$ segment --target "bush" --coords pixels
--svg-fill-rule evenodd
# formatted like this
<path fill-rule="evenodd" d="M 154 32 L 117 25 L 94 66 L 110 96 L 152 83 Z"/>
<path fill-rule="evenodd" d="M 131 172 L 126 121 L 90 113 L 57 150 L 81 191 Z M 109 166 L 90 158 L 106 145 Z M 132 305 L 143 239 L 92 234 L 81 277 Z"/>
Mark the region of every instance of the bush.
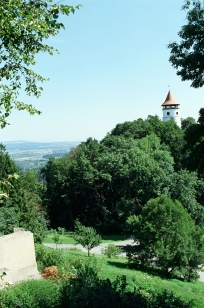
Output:
<path fill-rule="evenodd" d="M 41 271 L 44 269 L 44 268 L 52 266 L 61 266 L 63 263 L 64 258 L 63 257 L 63 250 L 46 247 L 40 244 L 35 244 L 36 262 L 37 260 L 38 270 Z"/>
<path fill-rule="evenodd" d="M 129 235 L 132 235 L 140 244 L 139 246 L 135 246 L 127 255 L 130 261 L 133 261 L 139 264 L 155 266 L 163 270 L 167 274 L 171 274 L 176 277 L 183 278 L 188 281 L 196 279 L 198 276 L 197 272 L 200 264 L 203 264 L 204 260 L 204 232 L 200 227 L 196 226 L 185 209 L 183 207 L 180 202 L 172 200 L 164 195 L 158 198 L 149 200 L 143 208 L 140 216 L 131 216 L 127 221 Z"/>
<path fill-rule="evenodd" d="M 12 287 L 8 287 L 0 292 L 0 298 L 2 307 L 9 308 L 56 308 L 61 307 L 61 297 L 59 287 L 55 282 L 47 280 L 31 280 Z"/>
<path fill-rule="evenodd" d="M 80 278 L 87 282 L 89 281 L 90 282 L 96 278 L 100 272 L 102 267 L 102 261 L 99 261 L 95 256 L 91 256 L 87 259 L 79 257 L 75 258 L 74 260 L 70 261 L 70 268 L 73 274 L 74 273 L 78 275 L 76 276 L 82 277 Z"/>
<path fill-rule="evenodd" d="M 166 290 L 155 296 L 152 296 L 151 301 L 150 299 L 149 307 L 154 308 L 190 308 L 194 307 L 194 302 L 192 301 L 186 301 L 182 300 L 178 297 L 174 296 L 173 293 L 169 292 Z"/>
<path fill-rule="evenodd" d="M 75 279 L 62 281 L 64 282 L 61 284 L 62 304 L 62 308 L 79 308 L 87 307 L 96 308 L 94 307 L 101 308 L 157 308 L 157 307 L 164 308 L 190 308 L 194 307 L 192 302 L 185 302 L 171 293 L 165 291 L 160 294 L 155 294 L 143 295 L 140 291 L 135 289 L 133 292 L 127 291 L 126 290 L 127 285 L 125 276 L 117 277 L 115 281 L 112 282 L 108 279 L 102 280 L 97 277 L 93 279 L 86 281 L 80 275 Z"/>
<path fill-rule="evenodd" d="M 121 254 L 122 253 L 122 249 L 121 248 L 114 245 L 114 244 L 110 244 L 106 247 L 101 249 L 102 254 L 106 255 L 109 258 L 114 257 L 118 257 L 120 253 Z"/>
<path fill-rule="evenodd" d="M 146 295 L 136 289 L 132 292 L 126 290 L 127 285 L 125 276 L 117 277 L 115 281 L 111 282 L 109 279 L 103 280 L 98 277 L 96 271 L 94 274 L 94 268 L 90 263 L 90 258 L 85 267 L 87 269 L 80 270 L 81 262 L 76 264 L 80 264 L 78 274 L 68 279 L 62 279 L 57 283 L 52 280 L 27 281 L 15 286 L 4 289 L 0 293 L 1 308 L 76 308 L 80 307 L 101 308 L 158 308 L 194 308 L 194 302 L 186 302 L 175 296 L 171 292 L 164 291 L 159 294 L 152 292 Z"/>

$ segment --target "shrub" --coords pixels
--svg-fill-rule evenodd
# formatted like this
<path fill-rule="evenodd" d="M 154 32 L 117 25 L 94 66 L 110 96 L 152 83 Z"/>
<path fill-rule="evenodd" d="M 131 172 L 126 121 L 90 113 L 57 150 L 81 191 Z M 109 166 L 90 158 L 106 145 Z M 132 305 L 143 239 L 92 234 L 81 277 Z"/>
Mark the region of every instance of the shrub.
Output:
<path fill-rule="evenodd" d="M 139 246 L 135 246 L 127 255 L 130 260 L 143 265 L 153 265 L 161 269 L 167 274 L 171 274 L 177 277 L 182 278 L 188 281 L 195 279 L 198 277 L 197 271 L 200 264 L 203 264 L 204 260 L 204 232 L 200 227 L 196 226 L 185 209 L 183 207 L 180 202 L 171 200 L 171 199 L 165 196 L 161 196 L 158 198 L 149 200 L 143 208 L 140 216 L 130 216 L 127 222 L 129 232 L 140 244 Z"/>
<path fill-rule="evenodd" d="M 61 286 L 62 300 L 62 307 L 64 308 L 68 307 L 72 308 L 85 307 L 95 307 L 99 308 L 108 307 L 112 308 L 113 307 L 136 307 L 147 308 L 147 305 L 142 305 L 145 300 L 144 295 L 138 294 L 137 298 L 130 292 L 125 294 L 126 280 L 125 276 L 116 279 L 113 283 L 108 279 L 102 280 L 97 277 L 91 279 L 85 280 L 79 275 L 75 280 L 65 280 Z M 138 307 L 136 304 L 137 301 Z"/>
<path fill-rule="evenodd" d="M 179 308 L 190 308 L 195 307 L 193 301 L 185 301 L 174 295 L 173 294 L 172 292 L 169 292 L 166 290 L 155 296 L 151 296 L 153 297 L 150 299 L 149 307 L 154 308 Z"/>
<path fill-rule="evenodd" d="M 70 262 L 70 266 L 72 273 L 74 273 L 82 279 L 87 282 L 89 281 L 90 282 L 96 278 L 100 272 L 102 267 L 102 261 L 99 261 L 95 256 L 91 256 L 87 259 L 79 257 L 76 258 Z"/>
<path fill-rule="evenodd" d="M 0 292 L 0 298 L 2 307 L 9 308 L 56 308 L 61 307 L 61 297 L 59 287 L 55 282 L 47 280 L 30 280 L 32 281 L 27 281 L 15 286 L 11 287 L 5 289 Z"/>
<path fill-rule="evenodd" d="M 77 279 L 71 280 L 70 279 L 66 280 L 61 284 L 62 304 L 62 308 L 75 308 L 82 307 L 113 308 L 158 308 L 156 307 L 165 308 L 190 308 L 194 307 L 192 302 L 185 302 L 171 293 L 165 291 L 160 294 L 153 294 L 145 295 L 140 292 L 141 291 L 136 289 L 132 292 L 126 290 L 127 285 L 125 276 L 117 277 L 115 281 L 112 282 L 108 279 L 102 280 L 97 277 L 93 279 L 89 280 L 85 280 L 79 275 Z"/>
<path fill-rule="evenodd" d="M 109 258 L 114 257 L 118 257 L 120 253 L 121 254 L 122 253 L 122 249 L 121 248 L 116 246 L 113 244 L 109 244 L 109 245 L 101 249 L 102 254 L 106 255 Z"/>
<path fill-rule="evenodd" d="M 36 262 L 37 260 L 38 270 L 41 271 L 44 269 L 44 268 L 52 266 L 59 266 L 63 264 L 63 250 L 58 249 L 54 249 L 47 247 L 44 246 L 40 244 L 35 244 Z"/>

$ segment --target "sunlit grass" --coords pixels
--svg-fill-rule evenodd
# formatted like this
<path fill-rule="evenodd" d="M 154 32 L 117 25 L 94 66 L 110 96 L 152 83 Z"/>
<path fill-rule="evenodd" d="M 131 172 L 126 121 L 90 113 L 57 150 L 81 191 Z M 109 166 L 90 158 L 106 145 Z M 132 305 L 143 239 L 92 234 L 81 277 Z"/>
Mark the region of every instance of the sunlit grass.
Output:
<path fill-rule="evenodd" d="M 70 235 L 60 235 L 59 241 L 60 239 L 60 244 L 76 244 L 76 243 L 72 236 Z M 53 240 L 54 234 L 55 233 L 51 233 L 49 234 L 48 234 L 46 238 L 45 238 L 43 242 L 46 243 L 55 243 L 54 238 Z"/>
<path fill-rule="evenodd" d="M 107 257 L 100 255 L 94 255 L 100 262 L 102 264 L 101 269 L 100 277 L 103 279 L 109 278 L 111 281 L 115 280 L 117 276 L 125 275 L 127 277 L 128 289 L 133 291 L 134 287 L 141 288 L 142 292 L 146 293 L 157 292 L 164 290 L 169 290 L 167 291 L 172 292 L 177 296 L 183 298 L 181 299 L 193 300 L 196 302 L 194 307 L 199 308 L 204 308 L 204 283 L 200 282 L 192 282 L 194 283 L 185 282 L 175 279 L 169 279 L 162 277 L 155 273 L 154 274 L 147 271 L 143 271 L 135 269 L 129 266 L 125 257 L 121 257 L 109 259 Z M 88 258 L 86 253 L 81 252 L 73 250 L 67 250 L 64 252 L 67 257 L 75 257 L 80 256 L 84 258 Z"/>

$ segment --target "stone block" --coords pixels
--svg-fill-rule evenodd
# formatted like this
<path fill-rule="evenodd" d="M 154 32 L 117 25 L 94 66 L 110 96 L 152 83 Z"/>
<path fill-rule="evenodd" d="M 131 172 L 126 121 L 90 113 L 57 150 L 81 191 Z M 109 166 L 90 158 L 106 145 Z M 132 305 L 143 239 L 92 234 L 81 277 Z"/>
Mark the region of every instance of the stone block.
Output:
<path fill-rule="evenodd" d="M 7 275 L 3 277 L 1 282 L 0 280 L 0 284 L 4 284 L 10 282 L 14 282 L 12 283 L 18 282 L 32 278 L 40 277 L 38 272 L 35 255 L 33 235 L 30 231 L 22 231 L 18 230 L 20 231 L 11 234 L 0 237 L 0 273 L 1 275 L 4 271 Z"/>

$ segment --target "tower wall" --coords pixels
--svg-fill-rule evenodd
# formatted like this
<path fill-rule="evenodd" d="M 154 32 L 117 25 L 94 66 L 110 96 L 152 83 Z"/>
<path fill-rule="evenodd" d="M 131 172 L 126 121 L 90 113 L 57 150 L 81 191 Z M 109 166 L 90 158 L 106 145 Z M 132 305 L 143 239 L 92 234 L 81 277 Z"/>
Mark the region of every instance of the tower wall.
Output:
<path fill-rule="evenodd" d="M 167 108 L 163 108 L 163 122 L 165 122 L 171 119 L 172 117 L 180 128 L 181 127 L 180 110 L 178 107 L 169 107 Z"/>

